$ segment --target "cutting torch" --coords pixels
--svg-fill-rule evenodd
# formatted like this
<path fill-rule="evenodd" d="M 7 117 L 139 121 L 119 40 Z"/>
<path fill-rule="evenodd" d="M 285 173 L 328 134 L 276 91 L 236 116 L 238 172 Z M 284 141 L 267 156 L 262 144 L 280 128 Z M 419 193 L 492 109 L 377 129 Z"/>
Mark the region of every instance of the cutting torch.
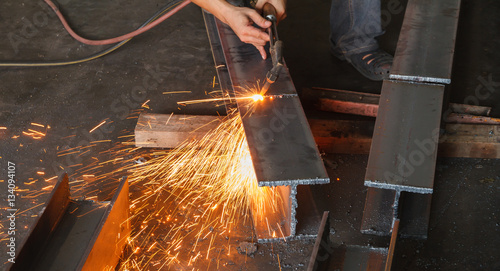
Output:
<path fill-rule="evenodd" d="M 283 66 L 283 58 L 282 56 L 283 42 L 279 39 L 277 29 L 277 18 L 276 11 L 273 5 L 267 2 L 263 7 L 263 16 L 272 23 L 271 27 L 268 30 L 269 35 L 270 39 L 270 53 L 273 65 L 271 69 L 267 72 L 264 84 L 261 90 L 261 95 L 265 95 L 269 89 L 271 85 L 278 79 L 280 72 Z"/>

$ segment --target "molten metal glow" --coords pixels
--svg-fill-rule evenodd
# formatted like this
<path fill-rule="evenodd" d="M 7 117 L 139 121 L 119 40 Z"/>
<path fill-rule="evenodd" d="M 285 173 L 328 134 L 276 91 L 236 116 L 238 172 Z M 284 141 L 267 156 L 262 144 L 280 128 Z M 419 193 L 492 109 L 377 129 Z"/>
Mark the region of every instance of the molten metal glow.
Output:
<path fill-rule="evenodd" d="M 263 96 L 259 94 L 256 94 L 252 96 L 253 101 L 262 101 L 264 100 L 264 96 Z"/>

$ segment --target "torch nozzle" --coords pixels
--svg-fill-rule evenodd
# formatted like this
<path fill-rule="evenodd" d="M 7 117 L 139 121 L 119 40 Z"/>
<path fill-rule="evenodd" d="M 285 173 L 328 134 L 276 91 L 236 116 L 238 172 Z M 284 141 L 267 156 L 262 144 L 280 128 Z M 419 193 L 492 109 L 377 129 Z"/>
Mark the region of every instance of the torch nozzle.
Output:
<path fill-rule="evenodd" d="M 260 94 L 260 95 L 264 96 L 266 94 L 270 87 L 271 83 L 266 80 L 264 84 L 261 89 Z"/>

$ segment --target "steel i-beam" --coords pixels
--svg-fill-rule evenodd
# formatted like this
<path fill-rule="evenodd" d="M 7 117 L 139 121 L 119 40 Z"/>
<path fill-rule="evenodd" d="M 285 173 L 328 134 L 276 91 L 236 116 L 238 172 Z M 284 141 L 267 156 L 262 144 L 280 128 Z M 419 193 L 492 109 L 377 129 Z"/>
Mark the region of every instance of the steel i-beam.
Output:
<path fill-rule="evenodd" d="M 241 116 L 259 187 L 268 186 L 277 187 L 283 202 L 282 212 L 272 214 L 253 214 L 255 230 L 259 241 L 271 241 L 286 238 L 315 237 L 321 218 L 321 213 L 317 211 L 308 188 L 300 185 L 322 184 L 329 183 L 329 179 L 317 148 L 314 139 L 290 76 L 285 64 L 278 79 L 271 87 L 263 101 L 254 104 L 250 112 L 246 103 L 237 100 L 236 105 Z M 211 14 L 204 12 L 205 21 L 221 86 L 230 97 L 236 97 L 246 88 L 255 86 L 258 80 L 264 79 L 266 74 L 272 67 L 271 59 L 263 60 L 253 45 L 242 43 L 230 27 L 219 21 Z M 302 194 L 304 199 L 298 204 L 297 200 Z M 297 214 L 303 214 L 304 217 L 295 218 Z"/>
<path fill-rule="evenodd" d="M 428 1 L 424 0 L 410 0 L 408 3 L 389 79 L 383 82 L 379 106 L 365 178 L 365 185 L 369 186 L 363 215 L 361 231 L 365 233 L 384 235 L 390 235 L 397 219 L 401 220 L 400 235 L 406 236 L 426 238 L 430 212 L 430 206 L 433 187 L 442 108 L 445 84 L 450 84 L 453 55 L 461 0 Z"/>

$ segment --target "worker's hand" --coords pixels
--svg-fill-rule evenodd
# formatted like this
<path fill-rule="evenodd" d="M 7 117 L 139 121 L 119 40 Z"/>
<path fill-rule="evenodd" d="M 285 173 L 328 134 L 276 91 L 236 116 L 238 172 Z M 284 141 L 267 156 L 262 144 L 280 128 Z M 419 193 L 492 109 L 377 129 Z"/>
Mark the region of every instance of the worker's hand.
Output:
<path fill-rule="evenodd" d="M 242 42 L 253 44 L 257 49 L 260 53 L 263 59 L 267 59 L 267 55 L 264 49 L 264 47 L 269 40 L 269 34 L 264 30 L 271 26 L 271 22 L 262 17 L 257 11 L 249 8 L 241 7 L 234 7 L 234 11 L 223 15 L 224 17 L 224 22 L 230 26 Z M 253 26 L 254 23 L 263 29 L 259 29 Z"/>
<path fill-rule="evenodd" d="M 279 22 L 284 19 L 286 18 L 286 0 L 258 0 L 255 6 L 255 9 L 260 13 L 262 13 L 262 9 L 265 4 L 268 3 L 272 4 L 275 7 L 277 15 L 277 21 Z"/>

